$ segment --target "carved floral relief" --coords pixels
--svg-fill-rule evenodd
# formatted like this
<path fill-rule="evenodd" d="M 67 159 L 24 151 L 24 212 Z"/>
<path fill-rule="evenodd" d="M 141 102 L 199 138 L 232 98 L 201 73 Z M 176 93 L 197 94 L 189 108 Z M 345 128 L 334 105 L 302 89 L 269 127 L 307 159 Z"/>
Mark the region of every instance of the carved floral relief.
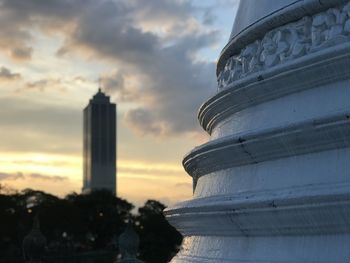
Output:
<path fill-rule="evenodd" d="M 331 8 L 324 12 L 312 16 L 306 16 L 297 21 L 277 28 L 270 31 L 262 38 L 248 45 L 238 54 L 228 59 L 224 68 L 220 73 L 218 77 L 218 86 L 221 90 L 231 83 L 237 80 L 259 71 L 279 65 L 289 60 L 295 59 L 350 40 L 350 2 L 344 6 L 337 8 Z"/>

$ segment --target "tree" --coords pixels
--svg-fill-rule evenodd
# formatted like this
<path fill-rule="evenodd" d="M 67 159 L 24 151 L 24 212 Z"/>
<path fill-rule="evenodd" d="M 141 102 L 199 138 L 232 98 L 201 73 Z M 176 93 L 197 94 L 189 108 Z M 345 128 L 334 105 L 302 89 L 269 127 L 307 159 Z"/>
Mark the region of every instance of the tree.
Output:
<path fill-rule="evenodd" d="M 67 196 L 66 200 L 71 204 L 74 209 L 70 219 L 71 225 L 74 225 L 74 235 L 82 242 L 88 238 L 91 242 L 94 248 L 103 248 L 117 235 L 121 233 L 125 225 L 127 220 L 131 215 L 131 210 L 135 207 L 125 200 L 118 198 L 108 191 L 102 190 L 98 190 L 88 194 L 84 194 L 80 195 L 74 194 Z"/>
<path fill-rule="evenodd" d="M 138 209 L 139 214 L 136 218 L 136 224 L 140 237 L 140 256 L 139 258 L 147 263 L 167 263 L 178 251 L 182 241 L 182 236 L 175 228 L 170 225 L 163 215 L 163 211 L 166 207 L 160 202 L 153 200 L 148 200 L 143 207 Z"/>
<path fill-rule="evenodd" d="M 8 258 L 22 258 L 21 249 L 23 238 L 31 229 L 33 217 L 38 214 L 41 231 L 47 239 L 48 253 L 53 257 L 67 253 L 66 257 L 81 251 L 86 251 L 107 249 L 123 231 L 129 219 L 133 219 L 137 231 L 140 237 L 140 258 L 147 263 L 166 263 L 176 254 L 183 238 L 167 221 L 162 212 L 166 206 L 155 200 L 148 200 L 143 207 L 139 208 L 137 216 L 132 214 L 133 205 L 125 200 L 119 198 L 107 191 L 94 191 L 89 194 L 80 194 L 72 193 L 64 198 L 60 198 L 44 192 L 27 189 L 20 192 L 9 194 L 0 194 L 0 221 L 3 227 L 0 228 L 0 252 L 5 261 L 0 262 L 9 262 Z"/>

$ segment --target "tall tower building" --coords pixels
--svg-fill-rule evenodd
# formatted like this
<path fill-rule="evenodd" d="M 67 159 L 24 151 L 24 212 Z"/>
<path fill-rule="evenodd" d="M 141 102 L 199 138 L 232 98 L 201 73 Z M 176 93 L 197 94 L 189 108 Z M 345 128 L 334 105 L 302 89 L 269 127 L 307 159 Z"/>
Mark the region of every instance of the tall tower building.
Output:
<path fill-rule="evenodd" d="M 84 110 L 83 161 L 83 192 L 89 192 L 93 190 L 104 189 L 109 190 L 113 193 L 116 193 L 116 104 L 110 102 L 110 97 L 106 95 L 99 89 Z"/>

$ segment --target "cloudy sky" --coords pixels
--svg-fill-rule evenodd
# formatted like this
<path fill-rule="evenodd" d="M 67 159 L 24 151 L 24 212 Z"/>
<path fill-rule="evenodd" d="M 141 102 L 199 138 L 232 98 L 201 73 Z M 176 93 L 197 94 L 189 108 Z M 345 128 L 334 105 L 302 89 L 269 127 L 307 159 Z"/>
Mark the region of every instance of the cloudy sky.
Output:
<path fill-rule="evenodd" d="M 200 129 L 196 116 L 199 105 L 216 92 L 215 64 L 221 50 L 226 44 L 237 7 L 238 0 L 52 0 L 0 0 L 0 100 L 0 183 L 18 189 L 29 187 L 43 190 L 62 196 L 73 191 L 79 192 L 82 186 L 82 110 L 98 87 L 98 79 L 102 80 L 103 88 L 118 106 L 118 195 L 136 204 L 140 204 L 150 198 L 158 199 L 167 204 L 189 198 L 192 193 L 191 179 L 183 170 L 181 162 L 185 153 L 208 139 L 205 132 Z"/>

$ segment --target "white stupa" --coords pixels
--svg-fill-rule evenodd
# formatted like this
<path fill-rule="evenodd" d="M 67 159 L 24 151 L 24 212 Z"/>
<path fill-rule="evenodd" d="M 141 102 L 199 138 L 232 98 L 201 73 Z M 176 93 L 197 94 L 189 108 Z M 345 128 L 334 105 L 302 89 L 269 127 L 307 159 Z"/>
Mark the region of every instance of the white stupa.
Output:
<path fill-rule="evenodd" d="M 293 262 L 322 263 L 350 262 L 350 1 L 338 0 L 241 0 L 238 12 L 229 42 L 221 54 L 217 65 L 218 93 L 201 106 L 199 114 L 200 125 L 212 136 L 209 142 L 195 149 L 184 158 L 184 167 L 194 180 L 194 198 L 170 208 L 165 212 L 168 220 L 185 236 L 182 249 L 172 263 L 194 262 L 285 263 Z"/>

